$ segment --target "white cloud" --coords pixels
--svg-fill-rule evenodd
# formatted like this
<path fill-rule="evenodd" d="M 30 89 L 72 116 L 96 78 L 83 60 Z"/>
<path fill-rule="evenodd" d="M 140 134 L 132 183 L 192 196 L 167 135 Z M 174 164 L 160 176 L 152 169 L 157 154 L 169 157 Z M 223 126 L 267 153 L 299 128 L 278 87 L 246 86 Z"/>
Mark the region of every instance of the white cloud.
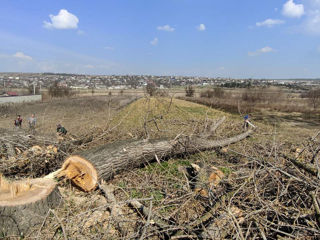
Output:
<path fill-rule="evenodd" d="M 309 12 L 306 20 L 303 25 L 304 30 L 308 32 L 308 33 L 315 34 L 320 34 L 320 7 L 319 9 L 315 9 Z"/>
<path fill-rule="evenodd" d="M 267 53 L 273 52 L 276 51 L 272 48 L 268 46 L 264 47 L 253 52 L 248 52 L 248 55 L 251 56 L 256 56 Z"/>
<path fill-rule="evenodd" d="M 203 24 L 199 24 L 201 25 L 197 26 L 197 29 L 200 31 L 205 31 L 206 30 L 206 26 Z"/>
<path fill-rule="evenodd" d="M 285 22 L 285 21 L 277 19 L 266 19 L 265 21 L 261 22 L 257 22 L 256 25 L 258 27 L 265 27 L 263 26 L 270 27 L 268 28 L 275 26 L 273 25 L 277 25 L 284 24 Z"/>
<path fill-rule="evenodd" d="M 44 27 L 50 29 L 54 28 L 57 29 L 77 29 L 78 27 L 79 20 L 78 17 L 73 14 L 69 12 L 65 9 L 61 9 L 58 14 L 56 16 L 51 14 L 49 15 L 51 22 L 44 21 Z"/>
<path fill-rule="evenodd" d="M 24 54 L 23 52 L 17 52 L 12 56 L 18 59 L 23 60 L 31 61 L 32 59 L 32 57 Z"/>
<path fill-rule="evenodd" d="M 149 43 L 154 46 L 158 45 L 159 40 L 157 39 L 159 38 L 155 38 Z"/>
<path fill-rule="evenodd" d="M 297 4 L 292 1 L 294 0 L 288 0 L 283 6 L 282 13 L 284 16 L 292 18 L 300 18 L 305 13 L 304 9 L 304 5 L 302 4 Z"/>
<path fill-rule="evenodd" d="M 161 31 L 166 31 L 171 32 L 175 31 L 175 28 L 174 28 L 169 25 L 166 25 L 162 26 L 158 26 L 157 29 Z"/>

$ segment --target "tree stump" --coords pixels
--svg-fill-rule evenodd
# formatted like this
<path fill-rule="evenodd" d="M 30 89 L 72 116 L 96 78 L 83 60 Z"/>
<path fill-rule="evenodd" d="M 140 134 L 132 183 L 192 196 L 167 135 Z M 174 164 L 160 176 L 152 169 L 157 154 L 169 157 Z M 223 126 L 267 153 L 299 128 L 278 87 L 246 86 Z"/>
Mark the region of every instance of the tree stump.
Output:
<path fill-rule="evenodd" d="M 40 227 L 44 220 L 49 210 L 57 206 L 61 202 L 61 197 L 55 181 L 51 179 L 35 179 L 12 182 L 9 182 L 0 175 L 0 237 L 11 236 L 18 236 L 25 235 L 30 229 L 38 226 Z"/>

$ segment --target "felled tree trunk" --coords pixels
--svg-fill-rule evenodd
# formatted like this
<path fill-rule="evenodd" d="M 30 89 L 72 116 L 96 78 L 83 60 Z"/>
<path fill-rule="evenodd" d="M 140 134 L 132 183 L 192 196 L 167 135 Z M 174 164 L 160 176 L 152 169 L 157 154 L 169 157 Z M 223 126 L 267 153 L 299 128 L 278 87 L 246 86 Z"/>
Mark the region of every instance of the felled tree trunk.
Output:
<path fill-rule="evenodd" d="M 13 236 L 20 236 L 25 234 L 32 228 L 39 226 L 40 227 L 44 220 L 49 210 L 50 209 L 55 207 L 60 203 L 61 199 L 55 180 L 49 179 L 35 179 L 16 182 L 7 182 L 0 174 L 0 237 Z"/>
<path fill-rule="evenodd" d="M 174 140 L 168 140 L 134 141 L 123 141 L 109 144 L 74 155 L 66 159 L 61 169 L 60 175 L 64 175 L 70 179 L 81 188 L 86 191 L 90 191 L 96 188 L 99 178 L 106 180 L 111 179 L 114 175 L 124 171 L 138 167 L 157 158 L 164 158 L 176 155 L 207 150 L 217 147 L 221 147 L 243 140 L 253 132 L 250 130 L 239 135 L 221 140 L 210 140 L 199 137 L 181 137 Z"/>

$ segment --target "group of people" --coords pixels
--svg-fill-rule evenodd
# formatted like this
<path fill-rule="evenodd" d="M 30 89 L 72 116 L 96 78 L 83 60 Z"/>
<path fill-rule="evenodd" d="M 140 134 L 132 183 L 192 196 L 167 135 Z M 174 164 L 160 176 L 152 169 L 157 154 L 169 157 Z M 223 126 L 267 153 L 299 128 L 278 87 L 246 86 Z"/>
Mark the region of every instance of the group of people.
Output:
<path fill-rule="evenodd" d="M 34 133 L 36 124 L 37 119 L 36 121 L 36 119 L 35 114 L 33 114 L 29 117 L 28 121 L 29 127 L 30 132 L 33 133 Z M 22 127 L 23 120 L 21 116 L 22 115 L 17 115 L 17 117 L 14 121 L 14 126 L 19 129 L 23 128 Z"/>
<path fill-rule="evenodd" d="M 34 134 L 35 132 L 36 124 L 37 120 L 34 113 L 33 115 L 32 113 L 31 117 L 28 118 L 28 122 L 29 128 L 30 133 Z M 23 120 L 21 116 L 22 115 L 17 115 L 17 117 L 14 121 L 14 125 L 16 129 L 21 129 L 22 127 Z M 67 130 L 60 124 L 58 124 L 56 130 L 58 135 L 63 136 L 67 134 Z"/>

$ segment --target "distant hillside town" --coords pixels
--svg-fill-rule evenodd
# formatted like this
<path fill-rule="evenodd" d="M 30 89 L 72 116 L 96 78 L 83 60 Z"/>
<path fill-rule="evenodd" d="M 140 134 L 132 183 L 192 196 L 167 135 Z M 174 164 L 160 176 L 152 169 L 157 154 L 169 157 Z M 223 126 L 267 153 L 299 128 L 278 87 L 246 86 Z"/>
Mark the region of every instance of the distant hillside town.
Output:
<path fill-rule="evenodd" d="M 312 86 L 316 86 L 320 84 L 320 79 L 242 79 L 201 77 L 179 76 L 163 76 L 141 75 L 81 75 L 75 74 L 41 73 L 0 73 L 0 89 L 21 88 L 30 88 L 32 92 L 32 87 L 36 86 L 41 89 L 50 87 L 54 82 L 58 82 L 59 85 L 75 89 L 132 89 L 143 88 L 150 82 L 154 83 L 159 88 L 169 88 L 179 86 L 185 86 L 189 85 L 198 86 L 217 86 L 231 88 L 237 88 L 253 86 L 261 86 L 280 85 L 295 89 L 304 89 Z"/>

